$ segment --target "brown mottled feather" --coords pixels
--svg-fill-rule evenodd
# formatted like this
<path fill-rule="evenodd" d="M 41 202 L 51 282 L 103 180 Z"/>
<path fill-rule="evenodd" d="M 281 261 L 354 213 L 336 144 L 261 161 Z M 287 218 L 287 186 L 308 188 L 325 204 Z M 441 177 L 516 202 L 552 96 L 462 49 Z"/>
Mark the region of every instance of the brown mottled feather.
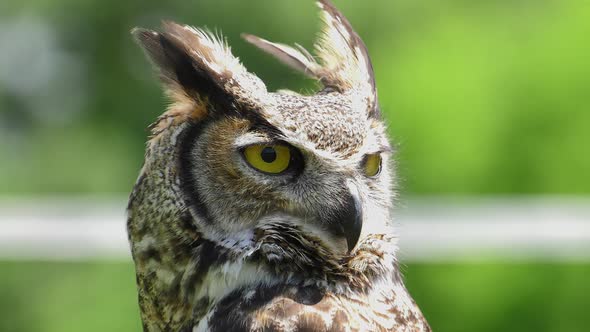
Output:
<path fill-rule="evenodd" d="M 133 34 L 156 68 L 171 103 L 167 110 L 152 126 L 152 136 L 147 146 L 144 164 L 129 200 L 127 227 L 136 269 L 139 301 L 144 331 L 430 331 L 429 326 L 404 286 L 396 259 L 396 241 L 390 224 L 394 174 L 388 162 L 383 162 L 379 176 L 367 177 L 362 170 L 366 154 L 379 154 L 386 160 L 391 150 L 384 125 L 378 113 L 374 75 L 365 45 L 342 14 L 327 0 L 320 0 L 325 26 L 316 47 L 319 63 L 307 51 L 247 35 L 246 39 L 289 65 L 318 79 L 326 88 L 312 96 L 269 92 L 259 78 L 247 71 L 222 39 L 205 31 L 166 21 L 161 32 L 135 28 Z M 243 160 L 242 150 L 251 144 L 284 144 L 299 152 L 300 167 L 290 173 L 274 176 L 256 171 Z M 346 236 L 346 221 L 353 219 L 363 225 L 359 235 L 352 241 Z"/>

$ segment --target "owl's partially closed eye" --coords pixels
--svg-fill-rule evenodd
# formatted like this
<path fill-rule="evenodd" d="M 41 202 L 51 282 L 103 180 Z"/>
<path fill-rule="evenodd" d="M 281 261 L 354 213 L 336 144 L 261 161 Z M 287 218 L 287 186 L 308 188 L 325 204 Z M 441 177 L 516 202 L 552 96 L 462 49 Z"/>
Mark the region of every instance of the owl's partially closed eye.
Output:
<path fill-rule="evenodd" d="M 316 330 L 320 331 L 387 330 L 423 331 L 429 329 L 404 287 L 397 268 L 394 238 L 390 224 L 393 174 L 389 160 L 391 149 L 379 110 L 373 70 L 366 47 L 344 16 L 328 0 L 319 1 L 324 27 L 315 48 L 315 57 L 305 50 L 267 41 L 251 35 L 244 35 L 246 40 L 293 68 L 319 81 L 324 87 L 314 95 L 268 91 L 260 79 L 246 70 L 221 39 L 203 30 L 164 21 L 162 32 L 135 28 L 133 34 L 156 68 L 171 103 L 168 109 L 153 125 L 144 166 L 130 199 L 128 227 L 136 267 L 142 317 L 145 331 L 213 330 L 282 331 Z"/>

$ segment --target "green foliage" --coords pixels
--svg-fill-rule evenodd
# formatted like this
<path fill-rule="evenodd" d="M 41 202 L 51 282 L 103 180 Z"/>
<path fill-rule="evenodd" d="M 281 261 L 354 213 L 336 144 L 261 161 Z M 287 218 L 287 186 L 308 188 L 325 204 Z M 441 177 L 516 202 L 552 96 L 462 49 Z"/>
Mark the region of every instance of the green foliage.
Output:
<path fill-rule="evenodd" d="M 590 112 L 587 99 L 590 82 L 590 8 L 584 0 L 549 1 L 371 0 L 359 2 L 336 1 L 368 44 L 375 65 L 381 103 L 393 137 L 399 146 L 398 159 L 402 190 L 415 194 L 479 193 L 590 193 L 590 185 L 580 179 L 590 168 Z M 239 32 L 248 32 L 286 43 L 298 42 L 309 48 L 319 24 L 312 1 L 157 1 L 39 0 L 2 3 L 0 8 L 3 54 L 24 43 L 28 51 L 0 58 L 0 193 L 105 192 L 128 192 L 141 165 L 147 125 L 161 113 L 165 103 L 139 48 L 134 45 L 128 32 L 135 25 L 157 28 L 161 17 L 222 30 L 247 67 L 261 76 L 271 89 L 286 88 L 309 91 L 313 85 L 239 39 Z M 31 36 L 31 22 L 46 28 L 42 40 L 68 57 L 52 81 L 42 85 L 44 64 L 52 69 L 54 57 Z M 28 77 L 40 88 L 25 93 L 14 83 Z"/>
<path fill-rule="evenodd" d="M 590 323 L 587 309 L 590 305 L 590 284 L 586 281 L 590 271 L 589 264 L 496 263 L 461 264 L 411 264 L 403 266 L 408 288 L 437 332 L 490 331 L 583 332 Z M 72 263 L 0 262 L 0 331 L 22 332 L 125 331 L 141 331 L 138 311 L 133 266 L 129 263 L 92 262 L 86 263 Z"/>
<path fill-rule="evenodd" d="M 52 263 L 0 262 L 0 331 L 22 332 L 33 331 L 40 332 L 97 331 L 141 331 L 141 325 L 137 303 L 134 270 L 132 264 L 110 263 Z"/>
<path fill-rule="evenodd" d="M 408 288 L 423 311 L 435 331 L 463 332 L 474 331 L 484 332 L 503 331 L 558 331 L 579 332 L 586 331 L 590 318 L 587 314 L 587 309 L 590 304 L 590 284 L 586 281 L 590 271 L 590 264 L 565 264 L 537 263 L 533 264 L 511 263 L 468 263 L 466 264 L 412 264 L 408 266 L 405 275 Z"/>

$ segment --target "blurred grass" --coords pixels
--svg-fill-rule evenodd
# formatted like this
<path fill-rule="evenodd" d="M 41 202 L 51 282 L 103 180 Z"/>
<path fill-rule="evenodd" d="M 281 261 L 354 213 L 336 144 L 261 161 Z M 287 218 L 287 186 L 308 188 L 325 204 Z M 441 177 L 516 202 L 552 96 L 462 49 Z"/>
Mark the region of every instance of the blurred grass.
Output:
<path fill-rule="evenodd" d="M 406 282 L 412 295 L 420 306 L 435 331 L 461 332 L 474 331 L 484 332 L 501 331 L 559 331 L 578 332 L 586 331 L 590 323 L 588 312 L 590 305 L 590 284 L 587 279 L 590 274 L 590 264 L 512 263 L 478 263 L 476 264 L 409 264 L 405 272 Z"/>
<path fill-rule="evenodd" d="M 102 262 L 70 263 L 30 262 L 0 262 L 0 325 L 0 331 L 13 332 L 24 332 L 111 331 L 141 331 L 135 284 L 135 275 L 133 266 L 129 264 Z"/>
<path fill-rule="evenodd" d="M 590 306 L 590 264 L 499 263 L 453 264 L 407 264 L 403 267 L 408 288 L 437 332 L 488 331 L 508 331 L 567 332 L 587 331 L 590 321 L 587 311 Z M 0 331 L 20 332 L 121 331 L 140 331 L 133 266 L 129 263 L 100 262 L 72 263 L 26 262 L 4 262 L 0 263 Z"/>
<path fill-rule="evenodd" d="M 590 81 L 590 6 L 586 0 L 494 1 L 370 0 L 360 2 L 335 0 L 366 42 L 374 61 L 382 107 L 395 142 L 399 145 L 399 170 L 403 191 L 414 194 L 590 194 L 590 186 L 579 178 L 590 169 L 590 157 L 586 146 L 590 141 L 590 113 L 588 96 Z M 286 43 L 298 42 L 309 48 L 320 23 L 312 1 L 236 0 L 169 1 L 53 0 L 4 2 L 0 6 L 3 53 L 15 55 L 0 58 L 0 194 L 129 192 L 142 161 L 147 125 L 161 113 L 165 104 L 145 57 L 132 41 L 128 31 L 135 26 L 157 28 L 162 17 L 223 31 L 232 48 L 249 69 L 263 78 L 271 90 L 284 87 L 307 91 L 314 85 L 239 39 L 239 32 L 248 32 Z M 54 65 L 55 54 L 67 57 Z M 79 104 L 67 103 L 79 97 Z"/>

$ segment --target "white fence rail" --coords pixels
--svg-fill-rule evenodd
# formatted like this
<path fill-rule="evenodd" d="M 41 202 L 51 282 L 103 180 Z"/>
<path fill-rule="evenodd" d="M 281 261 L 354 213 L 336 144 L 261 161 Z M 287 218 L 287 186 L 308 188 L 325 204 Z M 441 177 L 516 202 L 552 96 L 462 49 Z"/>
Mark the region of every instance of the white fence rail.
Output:
<path fill-rule="evenodd" d="M 590 261 L 590 199 L 571 197 L 542 197 L 538 198 L 451 199 L 433 198 L 412 199 L 398 204 L 396 223 L 400 240 L 400 258 L 407 261 L 437 261 L 485 259 L 579 261 Z M 0 259 L 84 260 L 89 259 L 129 259 L 129 250 L 125 228 L 125 198 L 115 199 L 86 197 L 80 198 L 31 199 L 24 200 L 0 199 Z"/>

